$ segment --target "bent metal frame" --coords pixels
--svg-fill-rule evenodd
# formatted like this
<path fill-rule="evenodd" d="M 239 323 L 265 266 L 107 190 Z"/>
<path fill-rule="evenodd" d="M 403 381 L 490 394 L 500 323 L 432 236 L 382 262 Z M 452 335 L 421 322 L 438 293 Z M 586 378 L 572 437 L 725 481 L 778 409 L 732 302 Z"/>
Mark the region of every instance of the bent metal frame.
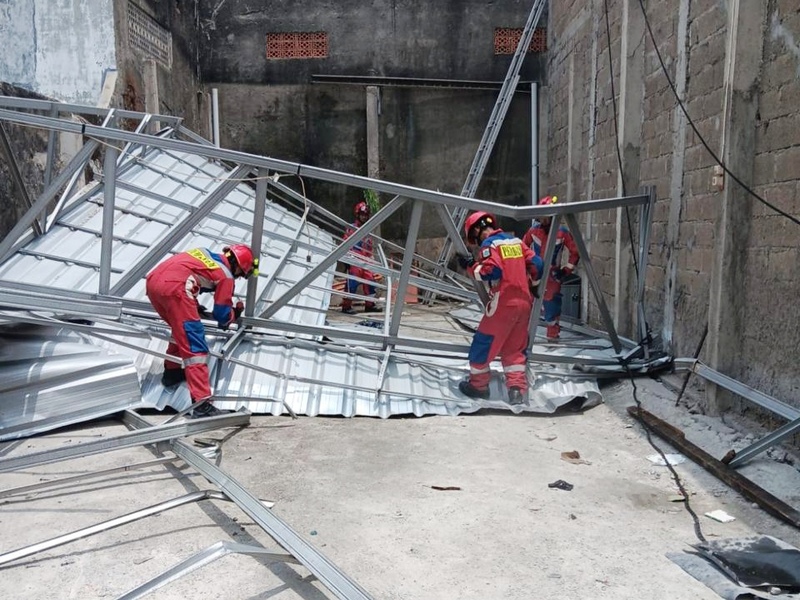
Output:
<path fill-rule="evenodd" d="M 97 267 L 100 273 L 97 294 L 70 293 L 45 286 L 18 285 L 2 282 L 0 305 L 41 311 L 69 309 L 75 314 L 103 315 L 113 322 L 128 314 L 142 314 L 142 303 L 124 299 L 124 294 L 158 262 L 201 219 L 244 178 L 256 176 L 256 207 L 252 229 L 251 246 L 261 248 L 264 212 L 268 193 L 280 194 L 304 210 L 303 223 L 312 214 L 341 229 L 343 220 L 278 181 L 285 174 L 377 191 L 394 196 L 374 216 L 258 315 L 252 313 L 259 293 L 257 277 L 249 280 L 244 325 L 230 340 L 231 345 L 257 329 L 325 336 L 332 328 L 285 323 L 272 317 L 315 279 L 338 262 L 360 264 L 348 251 L 368 235 L 374 235 L 377 227 L 410 202 L 411 216 L 399 270 L 385 260 L 369 267 L 397 284 L 394 295 L 388 282 L 386 321 L 382 331 L 359 332 L 336 330 L 337 339 L 348 341 L 369 341 L 381 344 L 387 356 L 399 346 L 465 353 L 467 346 L 400 335 L 400 328 L 407 288 L 412 284 L 425 291 L 462 300 L 477 300 L 477 294 L 462 277 L 448 270 L 438 279 L 413 265 L 439 268 L 439 264 L 414 255 L 424 204 L 433 205 L 456 252 L 467 252 L 452 212 L 480 210 L 524 222 L 550 215 L 556 228 L 562 218 L 570 228 L 578 246 L 590 289 L 617 360 L 610 362 L 570 358 L 570 362 L 590 366 L 622 362 L 636 368 L 646 366 L 650 351 L 644 316 L 644 275 L 648 255 L 650 218 L 655 197 L 653 188 L 635 196 L 540 206 L 517 207 L 450 194 L 215 147 L 182 125 L 180 118 L 27 99 L 0 97 L 0 121 L 50 131 L 43 192 L 33 203 L 21 189 L 17 191 L 30 208 L 0 244 L 0 264 L 36 236 L 45 235 L 63 212 L 81 200 L 72 196 L 79 175 L 96 151 L 104 147 L 103 176 L 102 250 Z M 149 248 L 112 288 L 110 284 L 114 230 L 114 200 L 118 173 L 136 153 L 150 147 L 184 152 L 235 165 L 231 173 L 191 217 Z M 636 289 L 638 343 L 619 337 L 609 312 L 576 216 L 585 212 L 619 207 L 639 207 L 638 251 L 640 268 Z M 340 598 L 368 598 L 366 593 L 311 547 L 297 547 L 290 528 L 261 513 L 272 514 L 220 471 L 203 457 L 194 456 L 185 442 L 172 443 L 176 454 L 199 469 L 212 482 L 220 482 L 224 495 L 236 501 L 282 546 L 307 567 Z M 60 173 L 55 176 L 55 132 L 80 134 L 89 139 Z M 741 461 L 792 434 L 799 427 L 796 412 L 784 415 L 793 422 L 739 456 Z M 682 364 L 718 386 L 723 376 L 705 366 Z M 545 282 L 543 277 L 529 327 L 533 345 Z M 0 130 L 1 145 L 14 173 L 18 171 L 4 128 Z M 61 115 L 82 114 L 103 118 L 100 126 L 72 121 Z M 129 426 L 155 428 L 130 411 L 124 417 Z M 532 354 L 529 360 L 546 364 L 562 362 L 547 354 Z M 234 551 L 249 552 L 248 548 L 211 548 L 205 552 L 215 556 Z M 139 122 L 134 132 L 117 129 L 119 119 Z M 552 235 L 544 251 L 544 263 L 549 264 L 555 248 Z M 770 410 L 776 402 L 758 402 L 762 395 L 748 393 L 744 396 Z M 167 127 L 156 134 L 147 133 L 154 119 Z M 86 331 L 91 325 L 58 321 L 62 325 Z M 48 207 L 58 197 L 55 207 L 47 216 Z M 391 297 L 399 299 L 391 307 L 388 303 Z M 15 184 L 21 188 L 21 179 L 14 177 Z"/>

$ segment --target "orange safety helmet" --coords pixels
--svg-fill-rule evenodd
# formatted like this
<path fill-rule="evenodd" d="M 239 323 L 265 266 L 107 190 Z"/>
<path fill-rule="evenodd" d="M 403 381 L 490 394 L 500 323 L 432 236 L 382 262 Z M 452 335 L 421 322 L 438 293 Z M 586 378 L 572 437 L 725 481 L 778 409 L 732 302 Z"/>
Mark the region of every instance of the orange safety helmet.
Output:
<path fill-rule="evenodd" d="M 258 259 L 255 259 L 251 248 L 243 244 L 237 244 L 223 248 L 223 252 L 228 258 L 233 257 L 236 264 L 242 272 L 245 278 L 257 273 Z"/>
<path fill-rule="evenodd" d="M 476 244 L 478 241 L 477 235 L 473 235 L 472 230 L 477 226 L 481 230 L 487 227 L 495 228 L 496 218 L 489 213 L 482 211 L 478 211 L 471 214 L 465 221 L 465 232 L 468 243 L 472 244 Z"/>
<path fill-rule="evenodd" d="M 369 205 L 363 201 L 359 201 L 354 207 L 354 216 L 359 220 L 363 222 L 369 219 L 371 215 L 371 211 Z"/>
<path fill-rule="evenodd" d="M 544 196 L 539 200 L 538 205 L 542 206 L 545 205 L 551 205 L 556 203 L 559 197 L 555 196 Z"/>

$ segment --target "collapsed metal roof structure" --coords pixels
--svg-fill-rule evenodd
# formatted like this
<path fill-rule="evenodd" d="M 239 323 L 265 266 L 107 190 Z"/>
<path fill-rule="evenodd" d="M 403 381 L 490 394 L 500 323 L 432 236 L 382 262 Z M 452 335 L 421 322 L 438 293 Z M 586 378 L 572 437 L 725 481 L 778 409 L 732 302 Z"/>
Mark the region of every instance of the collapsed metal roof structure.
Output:
<path fill-rule="evenodd" d="M 607 335 L 579 328 L 559 346 L 541 346 L 534 318 L 530 325 L 532 382 L 543 372 L 578 386 L 573 394 L 587 396 L 594 391 L 584 371 L 571 379 L 569 365 L 619 370 L 621 357 L 634 369 L 647 368 L 652 358 L 646 349 L 616 334 L 574 214 L 622 206 L 641 207 L 640 258 L 644 265 L 652 194 L 547 207 L 513 207 L 217 148 L 199 139 L 173 118 L 163 118 L 164 129 L 153 135 L 146 132 L 151 116 L 110 109 L 99 126 L 35 113 L 84 109 L 41 101 L 1 98 L 0 119 L 20 125 L 81 134 L 90 140 L 45 190 L 0 245 L 0 298 L 3 322 L 34 325 L 129 357 L 139 376 L 143 404 L 181 410 L 191 402 L 186 389 L 167 393 L 159 383 L 168 331 L 152 309 L 144 293 L 144 275 L 167 255 L 196 247 L 213 247 L 234 243 L 249 243 L 261 254 L 260 276 L 239 284 L 236 293 L 247 298 L 245 315 L 236 331 L 207 330 L 213 361 L 211 368 L 217 403 L 226 409 L 245 405 L 252 412 L 388 416 L 394 414 L 454 414 L 487 406 L 459 394 L 456 383 L 465 375 L 469 333 L 454 327 L 436 332 L 424 317 L 408 318 L 407 294 L 429 294 L 431 301 L 413 312 L 443 319 L 456 306 L 471 307 L 476 316 L 478 297 L 466 278 L 414 253 L 423 207 L 433 207 L 457 248 L 465 250 L 449 210 L 484 210 L 523 221 L 547 214 L 571 226 L 582 254 L 584 268 L 607 327 Z M 369 234 L 379 240 L 380 260 L 365 266 L 382 277 L 379 286 L 387 308 L 381 320 L 331 320 L 327 315 L 337 276 L 336 263 L 365 265 L 364 259 L 348 250 Z M 347 223 L 283 182 L 284 177 L 308 178 L 375 190 L 394 196 L 368 223 L 345 241 L 340 238 Z M 375 235 L 380 224 L 409 202 L 412 207 L 405 248 L 397 246 Z M 103 155 L 103 169 L 86 188 L 74 192 L 70 184 L 98 149 Z M 3 380 L 36 385 L 39 369 L 17 360 L 0 364 L 0 368 L 17 375 Z M 141 122 L 135 133 L 115 127 L 115 123 L 122 118 Z M 62 381 L 60 396 L 84 393 Z M 43 213 L 65 187 L 49 216 Z M 36 404 L 28 390 L 28 407 Z"/>
<path fill-rule="evenodd" d="M 577 397 L 585 404 L 600 402 L 595 380 L 610 369 L 646 370 L 669 360 L 650 356 L 649 348 L 619 337 L 614 330 L 573 213 L 622 206 L 640 206 L 646 223 L 652 195 L 544 207 L 518 208 L 216 148 L 183 127 L 177 119 L 158 117 L 166 127 L 155 134 L 145 133 L 152 116 L 113 110 L 101 113 L 103 124 L 98 126 L 60 116 L 62 111 L 99 114 L 97 109 L 0 97 L 0 122 L 82 134 L 89 141 L 53 180 L 0 245 L 0 440 L 11 440 L 104 415 L 119 414 L 132 433 L 44 452 L 0 459 L 0 473 L 133 446 L 152 445 L 160 458 L 143 464 L 174 460 L 165 451 L 186 462 L 219 488 L 178 497 L 108 521 L 0 555 L 0 565 L 187 503 L 211 499 L 231 499 L 289 554 L 220 542 L 122 596 L 136 598 L 213 559 L 235 551 L 271 560 L 302 563 L 339 598 L 369 598 L 367 593 L 242 486 L 181 438 L 214 428 L 245 425 L 251 412 L 390 416 L 394 414 L 457 414 L 487 407 L 510 408 L 501 401 L 474 401 L 457 392 L 457 381 L 466 374 L 469 331 L 457 326 L 479 318 L 479 297 L 466 278 L 414 253 L 424 205 L 432 206 L 458 249 L 465 250 L 450 211 L 455 208 L 487 210 L 522 221 L 548 214 L 575 227 L 589 277 L 610 332 L 606 334 L 575 324 L 560 345 L 540 344 L 537 320 L 531 318 L 531 404 L 523 409 L 549 413 Z M 158 383 L 168 332 L 144 297 L 143 277 L 170 252 L 237 242 L 247 243 L 260 252 L 261 274 L 235 290 L 247 298 L 245 315 L 235 331 L 208 330 L 217 403 L 240 411 L 196 422 L 150 422 L 130 409 L 148 406 L 185 410 L 190 400 L 185 389 L 169 394 Z M 381 320 L 330 316 L 328 309 L 335 290 L 336 262 L 364 265 L 364 259 L 348 251 L 368 234 L 379 240 L 379 261 L 366 265 L 380 276 L 385 309 Z M 280 180 L 291 175 L 377 190 L 395 196 L 363 227 L 345 241 L 340 238 L 346 223 Z M 405 247 L 396 246 L 377 236 L 376 227 L 408 202 L 413 204 Z M 103 169 L 88 186 L 74 191 L 74 183 L 97 149 L 103 153 Z M 36 489 L 106 473 L 90 473 L 36 485 Z M 118 119 L 139 119 L 134 133 L 116 127 Z M 431 301 L 412 310 L 406 301 L 426 294 Z M 0 491 L 5 496 L 30 492 L 28 487 Z M 498 392 L 501 377 L 496 373 L 491 386 Z"/>

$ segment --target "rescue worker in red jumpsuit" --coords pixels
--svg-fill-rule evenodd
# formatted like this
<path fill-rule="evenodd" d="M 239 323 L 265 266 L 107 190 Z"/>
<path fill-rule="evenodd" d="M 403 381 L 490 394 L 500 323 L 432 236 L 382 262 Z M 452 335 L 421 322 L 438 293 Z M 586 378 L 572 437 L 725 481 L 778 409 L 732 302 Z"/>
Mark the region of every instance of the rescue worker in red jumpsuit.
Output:
<path fill-rule="evenodd" d="M 359 266 L 347 265 L 347 272 L 349 276 L 347 280 L 347 293 L 356 294 L 359 286 L 363 286 L 364 295 L 372 299 L 365 301 L 364 312 L 378 312 L 374 299 L 376 294 L 375 285 L 368 283 L 363 283 L 357 279 L 375 282 L 375 274 Z M 347 239 L 370 218 L 371 214 L 369 206 L 366 202 L 360 201 L 354 207 L 355 221 L 346 230 L 343 239 Z M 352 248 L 353 252 L 367 259 L 373 259 L 373 240 L 368 237 L 359 242 Z M 341 311 L 347 314 L 355 314 L 352 304 L 352 298 L 346 296 L 342 302 Z"/>
<path fill-rule="evenodd" d="M 221 255 L 201 247 L 174 255 L 156 266 L 146 277 L 146 293 L 156 311 L 171 328 L 171 337 L 166 353 L 182 358 L 182 365 L 166 360 L 161 383 L 166 387 L 171 387 L 187 381 L 193 404 L 192 417 L 209 416 L 220 413 L 210 401 L 212 395 L 207 364 L 209 350 L 201 318 L 209 312 L 196 300 L 199 293 L 214 292 L 214 303 L 211 315 L 224 330 L 239 317 L 245 308 L 241 300 L 234 308 L 233 297 L 235 278 L 247 278 L 255 272 L 257 263 L 250 248 L 245 245 L 234 245 L 223 248 Z"/>
<path fill-rule="evenodd" d="M 473 257 L 459 257 L 459 261 L 470 276 L 485 283 L 489 287 L 490 299 L 472 341 L 469 353 L 470 371 L 469 379 L 459 383 L 459 390 L 467 396 L 484 399 L 489 397 L 490 363 L 499 354 L 503 366 L 510 405 L 526 403 L 527 390 L 526 357 L 528 342 L 528 326 L 533 303 L 531 285 L 537 285 L 542 273 L 542 260 L 517 237 L 496 227 L 496 218 L 485 212 L 475 212 L 466 219 L 465 228 L 468 246 L 479 245 L 477 262 Z"/>
<path fill-rule="evenodd" d="M 560 336 L 560 326 L 559 322 L 562 308 L 562 296 L 561 291 L 562 281 L 573 273 L 580 257 L 577 246 L 568 228 L 561 226 L 557 232 L 552 262 L 548 274 L 543 301 L 544 319 L 547 325 L 546 336 L 548 340 L 557 340 Z M 530 228 L 523 237 L 523 241 L 543 260 L 548 237 L 550 233 L 551 217 L 543 217 Z M 555 204 L 558 196 L 545 196 L 538 202 L 540 206 Z M 566 246 L 568 254 L 568 263 L 562 267 L 563 257 L 563 251 Z"/>

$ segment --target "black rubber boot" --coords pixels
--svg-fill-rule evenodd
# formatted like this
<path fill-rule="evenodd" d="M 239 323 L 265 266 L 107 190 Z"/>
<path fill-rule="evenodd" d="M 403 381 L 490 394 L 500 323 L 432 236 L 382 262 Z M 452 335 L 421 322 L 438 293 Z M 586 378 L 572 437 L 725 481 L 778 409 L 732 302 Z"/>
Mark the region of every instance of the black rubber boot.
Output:
<path fill-rule="evenodd" d="M 459 390 L 468 397 L 484 399 L 489 399 L 489 392 L 488 388 L 484 389 L 480 389 L 473 386 L 468 380 L 464 380 L 459 383 Z"/>
<path fill-rule="evenodd" d="M 206 400 L 196 403 L 190 414 L 191 418 L 194 419 L 218 416 L 225 413 L 214 406 L 211 401 Z"/>
<path fill-rule="evenodd" d="M 186 381 L 185 371 L 181 368 L 176 369 L 165 369 L 161 379 L 162 385 L 167 388 L 176 386 L 185 381 Z"/>
<path fill-rule="evenodd" d="M 512 387 L 508 389 L 509 405 L 514 405 L 527 404 L 523 393 L 521 389 L 516 387 Z"/>

